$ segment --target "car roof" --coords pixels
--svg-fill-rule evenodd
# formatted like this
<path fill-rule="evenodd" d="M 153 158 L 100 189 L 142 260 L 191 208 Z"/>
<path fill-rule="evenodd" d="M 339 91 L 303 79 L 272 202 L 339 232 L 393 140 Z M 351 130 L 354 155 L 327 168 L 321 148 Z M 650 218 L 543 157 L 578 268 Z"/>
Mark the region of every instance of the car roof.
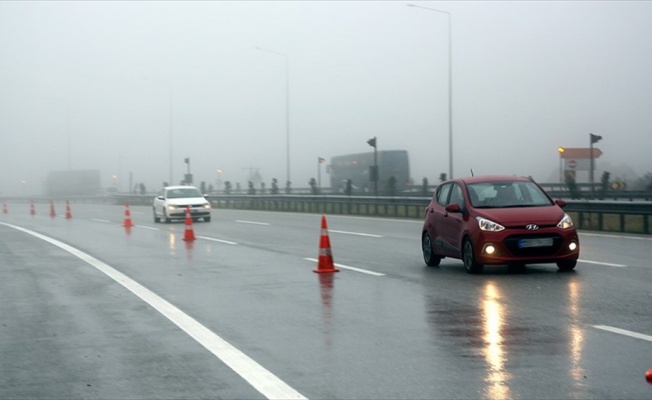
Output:
<path fill-rule="evenodd" d="M 456 179 L 457 181 L 461 181 L 467 184 L 479 183 L 488 182 L 496 182 L 515 181 L 519 182 L 531 181 L 531 179 L 522 176 L 508 175 L 486 175 L 484 176 L 475 176 Z"/>
<path fill-rule="evenodd" d="M 188 186 L 179 185 L 175 186 L 167 186 L 162 189 L 168 190 L 179 189 L 197 189 L 197 188 L 193 186 Z"/>

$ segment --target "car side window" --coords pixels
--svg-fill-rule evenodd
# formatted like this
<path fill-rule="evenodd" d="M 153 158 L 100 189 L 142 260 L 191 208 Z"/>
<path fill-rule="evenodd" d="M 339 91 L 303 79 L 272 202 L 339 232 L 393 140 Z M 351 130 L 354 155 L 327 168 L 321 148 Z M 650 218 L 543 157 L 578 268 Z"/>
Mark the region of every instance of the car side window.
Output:
<path fill-rule="evenodd" d="M 465 205 L 464 199 L 461 187 L 457 184 L 455 184 L 452 188 L 450 199 L 447 204 L 457 204 L 463 209 Z"/>
<path fill-rule="evenodd" d="M 437 201 L 440 205 L 445 206 L 447 204 L 452 184 L 447 184 L 439 186 L 437 193 Z"/>

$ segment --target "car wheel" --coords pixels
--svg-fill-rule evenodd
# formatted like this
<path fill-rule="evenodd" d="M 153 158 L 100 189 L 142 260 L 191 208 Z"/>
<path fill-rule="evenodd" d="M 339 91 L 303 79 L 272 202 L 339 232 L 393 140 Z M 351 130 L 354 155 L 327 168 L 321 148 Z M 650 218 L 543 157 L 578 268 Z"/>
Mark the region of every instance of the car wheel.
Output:
<path fill-rule="evenodd" d="M 159 223 L 160 222 L 160 218 L 158 217 L 157 216 L 155 208 L 153 208 L 153 218 L 155 223 Z"/>
<path fill-rule="evenodd" d="M 167 213 L 164 208 L 163 213 L 163 219 L 165 223 L 170 223 L 171 221 L 169 217 L 168 218 Z"/>
<path fill-rule="evenodd" d="M 561 261 L 557 262 L 557 266 L 560 271 L 570 271 L 574 269 L 577 263 L 577 259 L 573 260 Z"/>
<path fill-rule="evenodd" d="M 209 216 L 207 217 L 205 217 L 203 218 L 204 222 L 209 222 L 211 221 L 211 217 Z"/>
<path fill-rule="evenodd" d="M 423 256 L 425 263 L 429 266 L 437 266 L 440 264 L 441 258 L 434 253 L 430 236 L 428 232 L 424 232 L 422 236 L 422 250 Z"/>
<path fill-rule="evenodd" d="M 462 257 L 463 261 L 466 271 L 470 274 L 477 274 L 482 272 L 483 266 L 476 261 L 472 244 L 469 238 L 465 238 L 463 244 Z"/>

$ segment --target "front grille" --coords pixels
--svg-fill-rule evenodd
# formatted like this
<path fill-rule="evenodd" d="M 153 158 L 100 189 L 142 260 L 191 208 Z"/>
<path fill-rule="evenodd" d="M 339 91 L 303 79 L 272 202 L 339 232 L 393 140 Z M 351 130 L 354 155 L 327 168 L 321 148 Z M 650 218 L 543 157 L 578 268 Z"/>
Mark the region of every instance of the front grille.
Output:
<path fill-rule="evenodd" d="M 542 234 L 538 235 L 515 235 L 505 238 L 503 242 L 512 255 L 523 257 L 528 257 L 549 256 L 558 253 L 563 243 L 563 239 L 560 235 L 554 234 Z M 545 239 L 547 238 L 551 238 L 553 242 L 552 246 L 540 247 L 533 247 L 519 248 L 519 241 L 522 239 Z"/>

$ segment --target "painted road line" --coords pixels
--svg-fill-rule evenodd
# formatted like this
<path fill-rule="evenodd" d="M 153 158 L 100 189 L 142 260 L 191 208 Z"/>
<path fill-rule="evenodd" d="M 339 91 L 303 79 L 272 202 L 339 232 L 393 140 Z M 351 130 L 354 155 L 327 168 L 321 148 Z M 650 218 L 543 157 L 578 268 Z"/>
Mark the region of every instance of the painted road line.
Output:
<path fill-rule="evenodd" d="M 627 265 L 610 263 L 601 262 L 593 261 L 578 259 L 579 262 L 592 264 L 608 266 L 613 267 L 617 267 L 622 268 L 627 267 Z"/>
<path fill-rule="evenodd" d="M 642 240 L 651 241 L 652 237 L 635 236 L 631 236 L 615 235 L 607 234 L 587 233 L 579 232 L 579 235 L 582 236 L 604 237 L 608 238 L 629 239 L 638 240 Z"/>
<path fill-rule="evenodd" d="M 652 342 L 652 336 L 642 334 L 618 328 L 608 326 L 600 325 L 591 325 L 595 328 L 627 336 Z"/>
<path fill-rule="evenodd" d="M 112 267 L 81 251 L 60 241 L 30 230 L 6 223 L 0 222 L 0 224 L 10 227 L 41 239 L 64 250 L 86 262 L 116 281 L 158 311 L 221 360 L 268 399 L 307 399 L 279 378 L 216 334 L 176 307 L 148 289 Z"/>
<path fill-rule="evenodd" d="M 377 276 L 385 276 L 385 274 L 372 271 L 345 265 L 336 263 L 334 263 L 334 266 L 340 268 L 354 271 L 370 275 Z M 318 260 L 313 258 L 304 258 L 305 260 L 314 262 L 318 262 Z"/>
<path fill-rule="evenodd" d="M 380 235 L 371 234 L 352 232 L 346 231 L 332 230 L 329 229 L 329 232 L 345 234 L 370 237 L 382 238 L 384 236 Z"/>
<path fill-rule="evenodd" d="M 109 223 L 112 222 L 108 220 L 98 219 L 96 219 L 94 218 L 90 220 L 97 222 Z"/>
<path fill-rule="evenodd" d="M 158 231 L 161 229 L 152 227 L 140 225 L 134 225 L 134 226 L 139 228 L 152 230 L 157 231 Z"/>
<path fill-rule="evenodd" d="M 211 241 L 227 244 L 233 245 L 237 245 L 239 243 L 218 239 L 202 236 L 196 236 L 196 238 Z"/>
<path fill-rule="evenodd" d="M 246 224 L 263 225 L 267 226 L 271 225 L 270 223 L 266 223 L 250 221 L 241 220 L 237 220 L 234 222 Z"/>

